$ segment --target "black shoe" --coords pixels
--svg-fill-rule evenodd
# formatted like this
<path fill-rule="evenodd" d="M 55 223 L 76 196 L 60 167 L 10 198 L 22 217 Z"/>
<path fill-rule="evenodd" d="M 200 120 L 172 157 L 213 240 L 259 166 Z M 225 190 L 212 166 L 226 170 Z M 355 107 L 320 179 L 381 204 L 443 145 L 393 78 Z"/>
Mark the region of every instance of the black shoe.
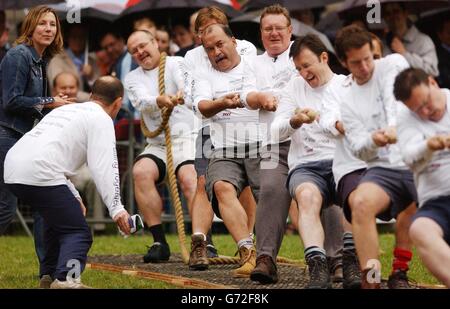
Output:
<path fill-rule="evenodd" d="M 394 272 L 389 276 L 387 284 L 389 289 L 411 289 L 413 288 L 410 284 L 407 274 L 408 273 L 404 270 L 397 270 Z"/>
<path fill-rule="evenodd" d="M 207 244 L 206 249 L 207 253 L 207 257 L 210 258 L 215 258 L 219 257 L 217 249 L 211 244 Z"/>
<path fill-rule="evenodd" d="M 361 289 L 361 273 L 358 258 L 355 250 L 345 250 L 343 253 L 343 289 Z"/>
<path fill-rule="evenodd" d="M 272 258 L 268 255 L 262 255 L 257 257 L 256 262 L 256 266 L 249 276 L 252 281 L 256 281 L 262 284 L 267 284 L 276 283 L 278 280 L 278 276 L 276 264 L 274 263 Z"/>
<path fill-rule="evenodd" d="M 156 242 L 152 244 L 152 245 L 148 250 L 147 254 L 143 256 L 144 263 L 155 263 L 168 261 L 170 256 L 170 249 L 168 244 L 166 243 L 162 243 Z"/>
<path fill-rule="evenodd" d="M 323 256 L 317 255 L 310 258 L 306 261 L 308 266 L 309 272 L 310 280 L 305 289 L 330 289 L 331 287 L 330 275 L 329 273 L 327 259 Z"/>

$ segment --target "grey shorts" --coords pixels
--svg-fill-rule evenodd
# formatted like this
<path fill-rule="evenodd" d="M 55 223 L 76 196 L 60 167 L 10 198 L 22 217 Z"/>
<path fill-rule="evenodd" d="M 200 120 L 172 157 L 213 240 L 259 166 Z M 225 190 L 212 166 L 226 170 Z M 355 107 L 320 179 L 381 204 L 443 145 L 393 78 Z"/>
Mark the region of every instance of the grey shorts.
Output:
<path fill-rule="evenodd" d="M 426 201 L 419 209 L 415 215 L 414 214 L 413 220 L 422 217 L 430 218 L 438 224 L 442 228 L 443 232 L 443 237 L 447 244 L 450 245 L 450 196 L 442 196 L 435 199 Z"/>
<path fill-rule="evenodd" d="M 210 136 L 210 127 L 206 126 L 200 130 L 197 136 L 195 144 L 195 155 L 194 166 L 197 173 L 197 177 L 206 175 L 206 171 L 207 171 L 209 159 L 211 156 L 214 148 L 211 141 Z"/>
<path fill-rule="evenodd" d="M 316 185 L 321 193 L 323 202 L 321 207 L 326 207 L 336 203 L 335 183 L 332 171 L 332 160 L 324 160 L 302 164 L 296 167 L 289 173 L 287 181 L 287 187 L 290 193 L 291 197 L 295 199 L 295 191 L 297 187 L 304 183 L 312 183 Z"/>
<path fill-rule="evenodd" d="M 246 186 L 250 186 L 251 189 L 256 201 L 258 201 L 259 194 L 260 157 L 254 158 L 226 158 L 222 156 L 222 150 L 214 150 L 210 159 L 206 175 L 206 190 L 215 214 L 220 218 L 221 218 L 217 200 L 214 191 L 214 184 L 219 181 L 225 181 L 232 184 L 235 188 L 238 196 Z"/>
<path fill-rule="evenodd" d="M 343 176 L 340 180 L 338 184 L 337 191 L 337 200 L 338 204 L 343 208 L 344 215 L 347 221 L 351 223 L 351 210 L 348 201 L 349 196 L 357 187 L 359 185 L 360 181 L 366 170 L 367 169 L 363 168 L 349 173 Z"/>
<path fill-rule="evenodd" d="M 408 170 L 392 169 L 381 167 L 374 167 L 367 169 L 361 179 L 360 184 L 368 182 L 373 183 L 381 187 L 390 197 L 391 203 L 387 210 L 377 215 L 377 218 L 386 221 L 396 218 L 399 213 L 404 210 L 413 202 L 417 202 L 417 192 L 415 186 L 412 172 Z"/>

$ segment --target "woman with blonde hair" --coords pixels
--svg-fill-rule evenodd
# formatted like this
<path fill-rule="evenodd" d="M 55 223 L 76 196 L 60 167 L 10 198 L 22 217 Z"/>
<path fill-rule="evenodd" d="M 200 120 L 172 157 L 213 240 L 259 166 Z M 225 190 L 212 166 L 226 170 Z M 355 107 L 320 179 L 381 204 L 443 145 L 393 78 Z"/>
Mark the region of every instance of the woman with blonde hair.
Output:
<path fill-rule="evenodd" d="M 32 128 L 35 122 L 43 117 L 43 109 L 58 107 L 70 102 L 63 96 L 50 97 L 46 75 L 46 65 L 49 59 L 62 50 L 63 44 L 59 20 L 54 10 L 45 6 L 37 6 L 29 11 L 23 22 L 21 35 L 15 42 L 16 46 L 8 51 L 0 65 L 0 235 L 4 232 L 16 213 L 17 199 L 5 186 L 3 176 L 3 169 L 6 153 L 16 143 L 18 139 Z M 37 245 L 38 256 L 42 257 L 43 253 Z"/>

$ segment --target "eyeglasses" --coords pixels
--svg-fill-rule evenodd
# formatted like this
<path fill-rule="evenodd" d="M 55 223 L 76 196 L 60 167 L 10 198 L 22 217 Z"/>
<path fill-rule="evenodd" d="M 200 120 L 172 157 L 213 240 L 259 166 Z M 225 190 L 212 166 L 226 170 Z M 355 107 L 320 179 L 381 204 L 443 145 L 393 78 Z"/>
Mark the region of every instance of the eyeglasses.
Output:
<path fill-rule="evenodd" d="M 284 27 L 278 26 L 274 26 L 276 27 L 267 27 L 262 29 L 262 30 L 265 34 L 269 34 L 273 31 L 277 32 L 278 33 L 279 33 L 287 29 L 289 27 L 287 26 L 282 26 Z"/>

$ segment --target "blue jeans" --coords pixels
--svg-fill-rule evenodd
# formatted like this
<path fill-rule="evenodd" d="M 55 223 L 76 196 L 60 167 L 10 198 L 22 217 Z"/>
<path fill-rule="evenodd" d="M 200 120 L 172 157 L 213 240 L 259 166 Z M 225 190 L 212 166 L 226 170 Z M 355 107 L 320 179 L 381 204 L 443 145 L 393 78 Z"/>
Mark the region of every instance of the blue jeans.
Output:
<path fill-rule="evenodd" d="M 4 163 L 6 155 L 9 150 L 18 140 L 21 136 L 20 133 L 14 131 L 8 128 L 0 126 L 0 235 L 4 233 L 11 222 L 14 218 L 17 206 L 17 199 L 15 195 L 8 189 L 4 182 Z"/>
<path fill-rule="evenodd" d="M 92 237 L 89 228 L 80 208 L 80 204 L 66 185 L 52 186 L 42 187 L 18 184 L 8 184 L 9 188 L 23 201 L 27 204 L 31 206 L 33 210 L 38 212 L 43 219 L 43 231 L 45 247 L 45 254 L 43 259 L 40 263 L 40 273 L 49 275 L 54 279 L 65 281 L 67 276 L 73 268 L 75 262 L 79 267 L 75 275 L 80 275 L 84 270 L 87 258 L 87 254 L 92 244 Z"/>

